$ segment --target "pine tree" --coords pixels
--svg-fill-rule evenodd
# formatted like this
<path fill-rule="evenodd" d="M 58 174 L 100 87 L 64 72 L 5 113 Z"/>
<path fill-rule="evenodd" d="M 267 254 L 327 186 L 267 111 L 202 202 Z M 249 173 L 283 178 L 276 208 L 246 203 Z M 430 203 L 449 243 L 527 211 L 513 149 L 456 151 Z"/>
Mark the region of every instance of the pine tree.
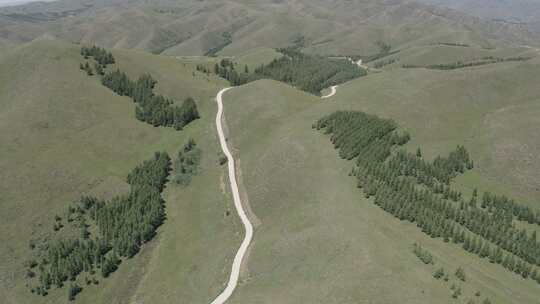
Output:
<path fill-rule="evenodd" d="M 436 270 L 434 274 L 433 273 L 434 278 L 438 279 L 442 278 L 445 274 L 444 269 L 442 268 L 440 268 Z"/>
<path fill-rule="evenodd" d="M 456 271 L 455 274 L 457 278 L 464 282 L 466 281 L 466 277 L 465 272 L 460 266 Z"/>
<path fill-rule="evenodd" d="M 471 242 L 469 237 L 468 234 L 465 238 L 464 242 L 462 246 L 464 250 L 468 251 L 472 251 L 471 248 Z"/>
<path fill-rule="evenodd" d="M 82 290 L 82 289 L 78 284 L 74 283 L 72 283 L 69 288 L 68 291 L 68 300 L 70 301 L 74 301 L 77 294 L 81 292 Z"/>
<path fill-rule="evenodd" d="M 523 263 L 521 274 L 524 279 L 527 279 L 529 276 L 531 272 L 531 266 L 527 264 Z"/>
<path fill-rule="evenodd" d="M 501 264 L 503 261 L 503 253 L 500 247 L 496 246 L 496 248 L 495 249 L 491 251 L 490 258 L 490 262 L 493 263 Z"/>
<path fill-rule="evenodd" d="M 493 250 L 490 248 L 488 243 L 486 242 L 480 254 L 480 255 L 482 258 L 494 256 L 494 250 Z"/>
<path fill-rule="evenodd" d="M 457 299 L 462 294 L 461 289 L 460 287 L 457 287 L 454 291 L 452 295 L 452 298 Z"/>

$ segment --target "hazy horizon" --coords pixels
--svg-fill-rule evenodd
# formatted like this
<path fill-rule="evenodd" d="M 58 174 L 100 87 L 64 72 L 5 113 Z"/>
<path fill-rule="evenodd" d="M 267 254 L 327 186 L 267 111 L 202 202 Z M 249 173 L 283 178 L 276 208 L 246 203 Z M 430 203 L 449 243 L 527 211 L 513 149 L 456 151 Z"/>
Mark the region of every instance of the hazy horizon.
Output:
<path fill-rule="evenodd" d="M 0 0 L 0 7 L 11 6 L 24 4 L 32 2 L 51 2 L 56 0 Z"/>

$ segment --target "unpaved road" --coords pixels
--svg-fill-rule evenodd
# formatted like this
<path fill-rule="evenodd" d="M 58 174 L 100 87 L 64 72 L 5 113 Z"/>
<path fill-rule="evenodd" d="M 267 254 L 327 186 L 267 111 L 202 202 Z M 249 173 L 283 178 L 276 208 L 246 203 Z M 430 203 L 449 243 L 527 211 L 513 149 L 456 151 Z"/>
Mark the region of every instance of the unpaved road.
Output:
<path fill-rule="evenodd" d="M 323 99 L 331 97 L 335 95 L 337 90 L 337 85 L 333 86 L 331 86 L 331 92 L 328 94 L 320 97 Z"/>
<path fill-rule="evenodd" d="M 218 111 L 216 117 L 216 125 L 221 147 L 228 161 L 228 171 L 230 184 L 236 210 L 245 228 L 245 236 L 237 252 L 233 262 L 229 280 L 226 287 L 219 296 L 218 296 L 210 303 L 215 304 L 222 304 L 226 302 L 232 294 L 237 285 L 242 262 L 253 236 L 253 227 L 246 214 L 243 208 L 240 197 L 236 176 L 234 159 L 228 148 L 224 134 L 222 125 L 223 105 L 222 97 L 225 92 L 232 88 L 224 88 L 217 94 L 216 99 L 218 106 Z"/>

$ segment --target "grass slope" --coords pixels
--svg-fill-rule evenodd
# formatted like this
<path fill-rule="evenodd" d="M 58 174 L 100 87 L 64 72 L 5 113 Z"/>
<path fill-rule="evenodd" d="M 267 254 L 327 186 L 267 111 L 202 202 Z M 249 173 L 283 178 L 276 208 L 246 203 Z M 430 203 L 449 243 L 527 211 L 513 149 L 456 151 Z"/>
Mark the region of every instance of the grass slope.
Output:
<path fill-rule="evenodd" d="M 540 293 L 535 282 L 524 280 L 500 267 L 465 252 L 457 246 L 427 237 L 413 225 L 398 221 L 363 198 L 353 179 L 347 176 L 352 164 L 339 159 L 327 137 L 310 129 L 315 120 L 338 109 L 360 110 L 396 119 L 399 124 L 411 132 L 414 141 L 408 146 L 412 149 L 421 146 L 428 157 L 447 153 L 458 144 L 465 144 L 474 158 L 477 169 L 458 180 L 458 185 L 470 196 L 471 187 L 512 195 L 532 204 L 540 195 L 533 182 L 538 179 L 538 138 L 534 136 L 538 121 L 538 101 L 540 94 L 535 85 L 539 61 L 535 60 L 527 63 L 510 63 L 452 72 L 399 70 L 374 74 L 342 85 L 333 100 L 324 102 L 279 83 L 266 80 L 248 84 L 225 94 L 227 104 L 226 117 L 230 132 L 230 141 L 240 161 L 244 183 L 251 207 L 260 222 L 240 286 L 231 300 L 235 303 L 454 303 L 449 287 L 453 282 L 462 287 L 463 295 L 459 301 L 466 302 L 478 289 L 494 303 L 535 303 Z M 435 267 L 424 266 L 413 254 L 411 244 L 418 241 L 434 255 L 437 265 L 451 271 L 461 266 L 467 268 L 467 283 L 460 284 L 454 277 L 449 284 L 432 278 Z"/>
<path fill-rule="evenodd" d="M 538 57 L 539 53 L 534 49 L 522 47 L 503 47 L 492 49 L 471 46 L 467 47 L 459 46 L 437 45 L 424 45 L 420 46 L 415 46 L 405 49 L 398 53 L 373 62 L 368 63 L 371 67 L 379 63 L 388 62 L 395 59 L 394 63 L 384 66 L 384 69 L 400 67 L 404 65 L 423 66 L 457 62 L 458 61 L 467 62 L 490 56 L 500 58 L 516 57 L 520 56 L 527 57 Z"/>
<path fill-rule="evenodd" d="M 269 64 L 272 60 L 281 58 L 283 55 L 274 49 L 265 47 L 259 47 L 261 48 L 256 48 L 243 53 L 235 57 L 234 61 L 240 65 L 240 68 L 247 65 L 251 72 L 252 71 L 259 66 Z"/>
<path fill-rule="evenodd" d="M 0 56 L 0 104 L 3 110 L 0 114 L 0 180 L 0 232 L 0 296 L 4 303 L 61 303 L 66 301 L 67 289 L 54 290 L 46 297 L 33 296 L 25 286 L 23 263 L 29 255 L 29 240 L 46 236 L 51 233 L 55 214 L 62 214 L 68 203 L 87 193 L 107 197 L 126 192 L 127 188 L 124 178 L 131 169 L 158 150 L 165 150 L 174 156 L 189 137 L 195 138 L 203 151 L 201 172 L 187 189 L 170 183 L 165 191 L 167 220 L 159 230 L 157 238 L 145 246 L 138 256 L 123 263 L 118 271 L 97 286 L 81 285 L 84 289 L 77 299 L 78 303 L 129 303 L 133 301 L 150 301 L 154 303 L 167 303 L 181 299 L 190 302 L 206 302 L 221 289 L 228 275 L 227 268 L 235 250 L 235 242 L 241 239 L 236 233 L 241 227 L 236 218 L 224 214 L 233 209 L 225 178 L 225 171 L 217 165 L 218 146 L 214 129 L 215 104 L 214 95 L 224 84 L 222 80 L 191 73 L 195 69 L 172 58 L 154 56 L 131 51 L 117 50 L 112 51 L 121 68 L 134 77 L 149 71 L 159 82 L 156 91 L 180 101 L 188 95 L 196 98 L 202 118 L 192 123 L 180 133 L 168 128 L 156 128 L 135 120 L 133 103 L 127 98 L 118 96 L 78 69 L 81 59 L 78 46 L 53 41 L 38 41 L 3 52 Z"/>
<path fill-rule="evenodd" d="M 478 181 L 492 189 L 510 194 L 532 204 L 537 203 L 540 199 L 540 190 L 536 185 L 539 170 L 537 154 L 540 144 L 533 131 L 538 125 L 538 102 L 540 98 L 540 92 L 534 84 L 534 79 L 538 74 L 539 59 L 533 59 L 527 62 L 515 63 L 502 63 L 489 66 L 450 71 L 409 71 L 400 69 L 387 73 L 372 74 L 365 82 L 356 80 L 341 87 L 337 99 L 347 104 L 347 100 L 357 100 L 356 107 L 365 111 L 394 119 L 414 134 L 411 149 L 422 146 L 429 157 L 445 153 L 460 143 L 465 144 L 471 153 L 477 164 L 476 169 L 469 175 L 478 176 Z"/>

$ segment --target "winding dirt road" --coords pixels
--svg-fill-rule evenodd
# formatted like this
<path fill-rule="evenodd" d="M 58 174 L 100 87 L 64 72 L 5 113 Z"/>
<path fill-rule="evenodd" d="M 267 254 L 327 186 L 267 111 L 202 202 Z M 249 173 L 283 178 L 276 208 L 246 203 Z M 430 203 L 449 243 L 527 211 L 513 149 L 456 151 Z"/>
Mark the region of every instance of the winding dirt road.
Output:
<path fill-rule="evenodd" d="M 331 92 L 328 94 L 320 97 L 323 99 L 331 97 L 335 95 L 337 91 L 337 87 L 338 87 L 336 84 L 335 86 L 331 86 Z"/>
<path fill-rule="evenodd" d="M 226 302 L 232 294 L 237 285 L 242 261 L 253 236 L 253 227 L 246 214 L 242 205 L 236 178 L 235 165 L 234 159 L 231 152 L 229 151 L 222 127 L 223 105 L 222 97 L 225 92 L 232 88 L 227 88 L 220 90 L 216 97 L 216 101 L 218 105 L 218 111 L 216 117 L 216 125 L 221 147 L 228 161 L 228 173 L 235 206 L 238 214 L 245 228 L 245 236 L 237 252 L 233 262 L 230 276 L 226 287 L 219 296 L 210 303 L 214 304 L 222 304 Z"/>

